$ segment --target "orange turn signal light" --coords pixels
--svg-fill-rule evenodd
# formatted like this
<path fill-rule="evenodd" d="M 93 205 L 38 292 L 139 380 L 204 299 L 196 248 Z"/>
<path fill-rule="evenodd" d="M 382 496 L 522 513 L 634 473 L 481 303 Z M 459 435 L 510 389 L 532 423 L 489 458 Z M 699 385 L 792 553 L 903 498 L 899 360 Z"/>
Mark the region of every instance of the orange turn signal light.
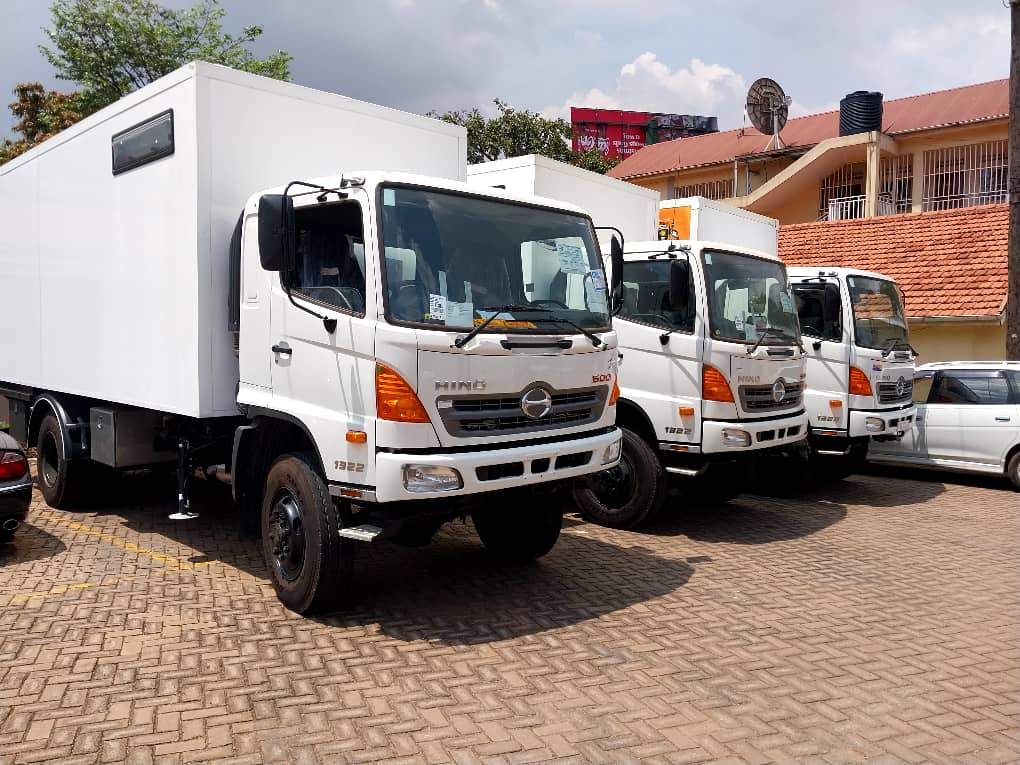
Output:
<path fill-rule="evenodd" d="M 703 396 L 704 400 L 728 403 L 734 403 L 732 392 L 726 379 L 720 371 L 711 365 L 705 364 L 703 368 L 702 380 Z"/>
<path fill-rule="evenodd" d="M 620 396 L 620 391 L 617 380 L 614 378 L 613 388 L 608 402 L 608 407 L 616 404 Z"/>
<path fill-rule="evenodd" d="M 350 443 L 367 443 L 367 433 L 363 431 L 346 431 L 346 441 Z"/>
<path fill-rule="evenodd" d="M 695 413 L 695 409 L 692 407 L 679 407 L 678 410 L 679 416 L 683 417 L 686 416 L 693 416 Z"/>
<path fill-rule="evenodd" d="M 429 416 L 410 385 L 397 373 L 381 363 L 376 363 L 376 405 L 378 419 L 401 422 L 424 423 L 430 422 Z"/>
<path fill-rule="evenodd" d="M 830 408 L 841 408 L 843 404 L 841 400 L 834 399 L 829 401 Z"/>
<path fill-rule="evenodd" d="M 853 395 L 872 396 L 873 392 L 870 382 L 866 374 L 860 369 L 856 367 L 851 367 L 849 378 L 849 393 Z"/>

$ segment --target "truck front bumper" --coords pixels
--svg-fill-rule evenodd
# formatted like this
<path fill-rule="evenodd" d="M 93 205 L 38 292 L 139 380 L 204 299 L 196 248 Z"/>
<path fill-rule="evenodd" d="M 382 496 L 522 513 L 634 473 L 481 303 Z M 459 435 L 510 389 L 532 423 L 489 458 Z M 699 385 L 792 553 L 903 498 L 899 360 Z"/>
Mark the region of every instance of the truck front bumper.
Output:
<path fill-rule="evenodd" d="M 616 427 L 595 435 L 480 451 L 425 453 L 380 452 L 376 454 L 377 482 L 374 495 L 377 502 L 435 499 L 460 496 L 528 486 L 579 477 L 615 466 L 620 460 L 621 432 Z M 446 476 L 456 474 L 460 485 L 438 490 L 409 490 L 406 477 L 409 470 L 428 473 L 432 468 Z"/>
<path fill-rule="evenodd" d="M 802 411 L 797 414 L 785 417 L 760 420 L 726 421 L 707 420 L 702 423 L 702 454 L 723 454 L 732 455 L 798 443 L 806 437 L 808 428 L 808 418 L 806 413 Z"/>
<path fill-rule="evenodd" d="M 916 408 L 912 406 L 904 409 L 886 410 L 852 410 L 850 413 L 848 434 L 850 438 L 873 437 L 884 439 L 899 438 L 913 427 L 916 413 Z"/>

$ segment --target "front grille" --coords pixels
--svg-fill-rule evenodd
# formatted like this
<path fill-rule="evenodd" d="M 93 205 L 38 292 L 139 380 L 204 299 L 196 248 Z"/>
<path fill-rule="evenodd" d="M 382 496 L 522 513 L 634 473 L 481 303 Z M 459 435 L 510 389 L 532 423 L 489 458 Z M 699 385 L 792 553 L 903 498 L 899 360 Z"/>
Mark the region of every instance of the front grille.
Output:
<path fill-rule="evenodd" d="M 898 380 L 894 382 L 880 382 L 877 387 L 879 403 L 886 404 L 896 403 L 912 399 L 913 379 L 903 378 L 903 392 L 899 393 L 897 389 L 900 384 Z"/>
<path fill-rule="evenodd" d="M 533 432 L 583 424 L 597 420 L 602 415 L 608 391 L 607 387 L 557 392 L 547 385 L 535 384 L 512 396 L 449 398 L 438 400 L 439 413 L 449 433 L 456 436 L 472 436 L 493 433 L 514 433 Z M 542 387 L 550 393 L 551 405 L 549 413 L 540 419 L 532 419 L 524 414 L 521 404 L 522 395 L 536 386 Z"/>
<path fill-rule="evenodd" d="M 773 385 L 752 385 L 739 387 L 739 396 L 743 410 L 749 412 L 758 412 L 790 408 L 801 403 L 803 384 L 798 382 L 785 382 L 785 391 L 781 400 L 777 402 L 773 394 Z"/>

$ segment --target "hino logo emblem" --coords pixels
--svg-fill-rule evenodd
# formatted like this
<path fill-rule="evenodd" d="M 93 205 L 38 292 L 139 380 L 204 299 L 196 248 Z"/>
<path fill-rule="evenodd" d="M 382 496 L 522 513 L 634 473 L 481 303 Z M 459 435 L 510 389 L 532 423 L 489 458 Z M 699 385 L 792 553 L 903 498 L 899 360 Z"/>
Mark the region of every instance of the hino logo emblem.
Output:
<path fill-rule="evenodd" d="M 438 391 L 476 391 L 485 390 L 486 386 L 486 381 L 479 379 L 474 380 L 458 381 L 435 381 L 435 389 Z"/>
<path fill-rule="evenodd" d="M 902 398 L 906 392 L 906 381 L 904 377 L 900 376 L 897 381 L 895 390 L 898 398 Z"/>
<path fill-rule="evenodd" d="M 527 391 L 521 398 L 520 405 L 523 413 L 530 419 L 541 419 L 549 414 L 552 408 L 552 398 L 550 392 L 541 387 L 534 387 Z"/>
<path fill-rule="evenodd" d="M 775 403 L 780 403 L 786 395 L 786 390 L 784 381 L 779 378 L 772 387 L 772 396 Z"/>

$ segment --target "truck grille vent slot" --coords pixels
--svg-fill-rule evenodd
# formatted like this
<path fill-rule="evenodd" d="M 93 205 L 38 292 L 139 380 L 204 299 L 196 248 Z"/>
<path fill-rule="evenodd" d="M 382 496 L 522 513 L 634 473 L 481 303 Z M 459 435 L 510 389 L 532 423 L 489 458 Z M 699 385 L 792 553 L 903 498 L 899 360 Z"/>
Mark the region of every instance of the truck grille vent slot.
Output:
<path fill-rule="evenodd" d="M 879 403 L 886 404 L 910 400 L 912 398 L 913 384 L 913 379 L 905 379 L 904 394 L 898 395 L 897 391 L 898 381 L 894 382 L 882 382 L 878 383 L 878 395 Z"/>
<path fill-rule="evenodd" d="M 739 386 L 739 395 L 742 408 L 749 412 L 757 412 L 790 408 L 801 404 L 803 385 L 798 382 L 786 382 L 785 387 L 785 392 L 781 400 L 777 402 L 774 397 L 772 385 Z"/>
<path fill-rule="evenodd" d="M 479 481 L 490 481 L 508 478 L 519 477 L 524 474 L 524 464 L 520 461 L 484 466 L 476 468 L 476 474 Z"/>
<path fill-rule="evenodd" d="M 534 419 L 525 415 L 521 407 L 521 397 L 534 386 L 529 386 L 518 395 L 493 397 L 470 397 L 450 399 L 451 405 L 439 407 L 439 413 L 449 433 L 456 436 L 468 436 L 490 433 L 524 433 L 584 424 L 598 419 L 604 410 L 608 389 L 604 387 L 592 389 L 564 391 L 553 391 L 547 386 L 542 386 L 550 391 L 551 403 L 550 411 L 542 418 Z"/>
<path fill-rule="evenodd" d="M 556 457 L 555 468 L 556 470 L 580 467 L 586 465 L 591 461 L 592 452 L 590 451 L 564 455 Z"/>

